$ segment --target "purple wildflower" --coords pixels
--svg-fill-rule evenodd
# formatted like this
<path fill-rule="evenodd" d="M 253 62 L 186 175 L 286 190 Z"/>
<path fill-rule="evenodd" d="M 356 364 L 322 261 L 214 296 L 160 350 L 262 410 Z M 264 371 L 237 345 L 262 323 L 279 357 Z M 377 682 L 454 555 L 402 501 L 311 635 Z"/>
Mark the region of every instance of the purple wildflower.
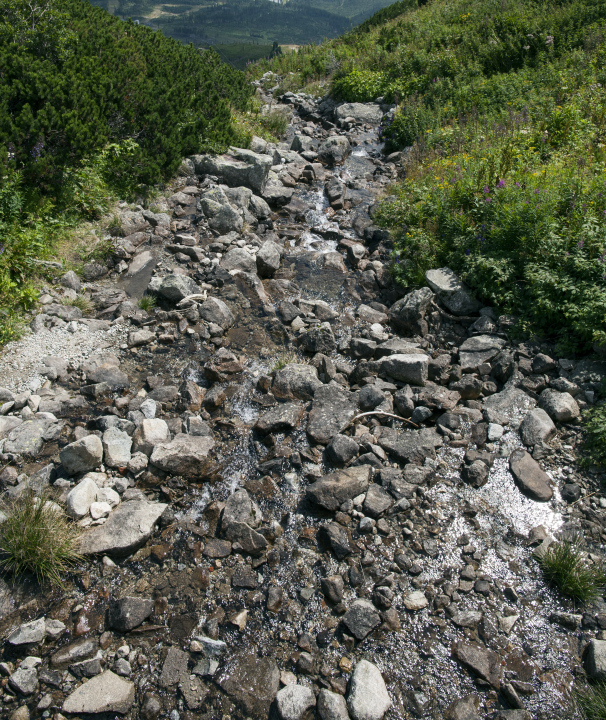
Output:
<path fill-rule="evenodd" d="M 500 190 L 501 189 L 505 188 L 505 183 L 504 179 L 500 179 L 497 186 Z"/>

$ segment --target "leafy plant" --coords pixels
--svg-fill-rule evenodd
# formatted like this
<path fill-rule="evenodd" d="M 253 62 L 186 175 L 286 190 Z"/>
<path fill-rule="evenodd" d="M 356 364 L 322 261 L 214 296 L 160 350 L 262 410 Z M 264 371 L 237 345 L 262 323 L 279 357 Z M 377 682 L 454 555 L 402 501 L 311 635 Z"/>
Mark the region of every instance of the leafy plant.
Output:
<path fill-rule="evenodd" d="M 577 704 L 584 720 L 606 720 L 606 683 L 602 682 L 595 682 L 597 683 L 587 685 L 581 689 L 577 690 L 576 696 Z"/>
<path fill-rule="evenodd" d="M 54 585 L 63 586 L 62 575 L 73 567 L 81 558 L 76 549 L 78 534 L 77 527 L 67 519 L 60 508 L 45 496 L 38 498 L 29 490 L 6 507 L 7 518 L 0 526 L 0 550 L 2 554 L 0 565 L 16 576 L 31 571 L 40 582 L 49 582 Z"/>
<path fill-rule="evenodd" d="M 582 457 L 582 461 L 584 465 L 597 465 L 601 467 L 606 466 L 606 404 L 601 404 L 588 409 L 584 414 L 584 429 L 585 433 Z"/>
<path fill-rule="evenodd" d="M 156 298 L 152 295 L 146 294 L 141 297 L 137 303 L 139 308 L 147 312 L 149 312 L 156 307 L 157 303 Z"/>
<path fill-rule="evenodd" d="M 552 583 L 564 594 L 583 603 L 591 601 L 601 596 L 606 580 L 606 568 L 601 565 L 593 565 L 588 563 L 579 547 L 578 541 L 563 541 L 551 543 L 539 561 L 545 577 Z"/>

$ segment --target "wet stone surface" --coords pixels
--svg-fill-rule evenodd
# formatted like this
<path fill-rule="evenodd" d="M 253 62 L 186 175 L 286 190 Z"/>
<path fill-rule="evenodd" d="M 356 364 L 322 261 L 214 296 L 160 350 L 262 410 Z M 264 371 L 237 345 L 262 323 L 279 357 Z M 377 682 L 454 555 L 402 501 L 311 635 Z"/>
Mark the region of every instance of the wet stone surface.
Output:
<path fill-rule="evenodd" d="M 151 209 L 121 207 L 122 229 L 102 278 L 76 286 L 71 276 L 46 288 L 53 307 L 75 288 L 95 303 L 94 317 L 72 319 L 42 312 L 32 321 L 33 337 L 55 349 L 31 363 L 32 342 L 14 343 L 0 373 L 2 403 L 13 403 L 1 419 L 2 490 L 6 498 L 45 491 L 82 529 L 80 545 L 86 559 L 61 589 L 40 588 L 32 578 L 0 578 L 1 716 L 48 718 L 103 713 L 145 720 L 237 720 L 274 718 L 380 720 L 522 717 L 544 720 L 576 718 L 570 699 L 575 678 L 605 674 L 606 606 L 603 600 L 577 607 L 546 585 L 533 552 L 541 543 L 578 535 L 591 562 L 603 557 L 605 506 L 597 471 L 579 469 L 579 412 L 590 402 L 606 370 L 598 361 L 558 358 L 553 347 L 539 342 L 511 344 L 504 333 L 509 320 L 480 307 L 447 267 L 429 277 L 428 286 L 407 294 L 393 284 L 389 272 L 391 240 L 372 220 L 372 206 L 395 178 L 404 158 L 382 156 L 376 125 L 390 108 L 374 104 L 335 112 L 335 103 L 292 94 L 283 100 L 291 117 L 285 142 L 273 146 L 255 138 L 254 149 L 211 161 L 216 173 L 202 172 L 210 161 L 200 156 L 183 162 L 180 176 Z M 136 304 L 145 291 L 158 299 L 148 312 Z M 88 342 L 59 345 L 70 335 Z"/>

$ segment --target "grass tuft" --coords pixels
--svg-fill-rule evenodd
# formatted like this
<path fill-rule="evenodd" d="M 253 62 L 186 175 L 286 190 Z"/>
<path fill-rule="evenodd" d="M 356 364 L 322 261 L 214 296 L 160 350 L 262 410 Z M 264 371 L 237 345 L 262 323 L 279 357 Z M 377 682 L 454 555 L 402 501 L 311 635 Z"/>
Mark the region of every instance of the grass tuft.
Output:
<path fill-rule="evenodd" d="M 301 362 L 293 352 L 289 352 L 280 354 L 272 367 L 270 371 L 272 374 L 282 369 L 288 365 L 297 362 Z"/>
<path fill-rule="evenodd" d="M 588 685 L 582 689 L 577 691 L 577 704 L 584 720 L 606 720 L 606 683 L 599 682 L 591 685 Z"/>
<path fill-rule="evenodd" d="M 87 298 L 83 296 L 78 296 L 77 298 L 65 300 L 63 303 L 64 305 L 76 307 L 81 310 L 85 314 L 93 312 L 94 307 L 91 301 Z"/>
<path fill-rule="evenodd" d="M 139 308 L 147 312 L 149 312 L 156 307 L 157 301 L 155 297 L 151 295 L 143 295 L 139 300 L 137 304 Z"/>
<path fill-rule="evenodd" d="M 592 565 L 588 563 L 575 540 L 553 543 L 539 560 L 545 577 L 564 594 L 573 599 L 585 603 L 600 597 L 606 582 L 606 568 L 602 565 Z"/>
<path fill-rule="evenodd" d="M 7 518 L 0 526 L 0 550 L 2 554 L 0 565 L 15 576 L 28 572 L 32 572 L 40 583 L 46 582 L 63 588 L 62 575 L 73 567 L 81 558 L 76 549 L 78 529 L 48 497 L 36 498 L 30 490 L 10 503 L 5 510 Z"/>

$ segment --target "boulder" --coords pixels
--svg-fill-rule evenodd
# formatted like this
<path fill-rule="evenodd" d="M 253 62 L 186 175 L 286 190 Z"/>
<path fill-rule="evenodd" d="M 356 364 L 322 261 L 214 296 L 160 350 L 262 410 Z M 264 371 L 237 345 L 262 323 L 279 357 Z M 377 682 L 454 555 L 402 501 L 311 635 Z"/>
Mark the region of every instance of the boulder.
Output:
<path fill-rule="evenodd" d="M 152 453 L 155 446 L 168 441 L 170 436 L 168 425 L 164 420 L 155 418 L 145 418 L 136 430 L 133 436 L 133 451 L 143 453 L 149 457 Z"/>
<path fill-rule="evenodd" d="M 215 443 L 213 438 L 209 436 L 195 436 L 184 434 L 178 434 L 171 442 L 158 444 L 154 448 L 150 457 L 151 464 L 170 474 L 188 477 L 202 477 L 207 474 L 210 463 L 208 456 Z"/>
<path fill-rule="evenodd" d="M 343 696 L 322 688 L 318 693 L 317 704 L 317 710 L 320 720 L 350 720 L 346 702 Z"/>
<path fill-rule="evenodd" d="M 235 247 L 230 249 L 221 259 L 219 265 L 229 272 L 235 270 L 243 272 L 252 273 L 256 272 L 256 266 L 255 258 L 244 248 Z"/>
<path fill-rule="evenodd" d="M 357 408 L 357 397 L 355 393 L 350 392 L 338 384 L 330 384 L 318 388 L 315 393 L 307 427 L 307 434 L 312 441 L 326 446 L 333 437 L 345 429 L 355 415 Z"/>
<path fill-rule="evenodd" d="M 428 332 L 428 324 L 425 317 L 434 294 L 427 288 L 420 288 L 409 293 L 392 305 L 388 312 L 388 318 L 393 328 L 398 331 L 407 334 L 414 334 L 425 336 Z"/>
<path fill-rule="evenodd" d="M 154 604 L 153 600 L 147 598 L 133 597 L 125 597 L 118 600 L 114 600 L 110 603 L 108 611 L 108 627 L 119 632 L 127 632 L 141 625 L 152 613 L 154 609 Z"/>
<path fill-rule="evenodd" d="M 176 304 L 187 296 L 200 293 L 200 288 L 191 278 L 185 275 L 177 274 L 172 274 L 163 278 L 158 290 L 158 294 Z"/>
<path fill-rule="evenodd" d="M 36 418 L 33 420 L 21 422 L 11 429 L 8 433 L 3 450 L 5 453 L 9 453 L 26 456 L 34 458 L 40 454 L 44 446 L 45 441 L 50 441 L 57 438 L 61 431 L 62 425 L 48 419 L 40 418 Z M 5 423 L 3 427 L 8 427 L 14 420 L 11 418 L 1 418 L 11 422 Z"/>
<path fill-rule="evenodd" d="M 42 641 L 46 634 L 46 622 L 44 617 L 22 624 L 17 629 L 8 636 L 8 643 L 14 646 L 34 644 Z"/>
<path fill-rule="evenodd" d="M 210 323 L 215 323 L 225 330 L 230 328 L 235 322 L 234 316 L 225 303 L 220 299 L 213 297 L 209 297 L 199 306 L 198 310 L 200 317 Z"/>
<path fill-rule="evenodd" d="M 318 539 L 333 551 L 336 556 L 340 561 L 358 549 L 354 545 L 351 533 L 348 529 L 336 522 L 329 522 L 321 527 L 318 533 Z"/>
<path fill-rule="evenodd" d="M 232 232 L 241 232 L 244 224 L 242 212 L 232 205 L 222 189 L 215 187 L 205 193 L 201 199 L 201 206 L 211 228 L 219 233 L 226 234 Z"/>
<path fill-rule="evenodd" d="M 522 422 L 519 429 L 522 440 L 527 447 L 532 447 L 537 444 L 547 442 L 552 438 L 556 431 L 556 427 L 547 413 L 541 408 L 535 408 L 527 413 Z"/>
<path fill-rule="evenodd" d="M 102 443 L 104 452 L 104 460 L 106 465 L 111 468 L 126 467 L 131 459 L 132 438 L 125 432 L 115 427 L 111 427 L 103 433 Z"/>
<path fill-rule="evenodd" d="M 525 415 L 527 410 L 535 407 L 536 401 L 533 399 L 522 390 L 513 386 L 507 386 L 503 391 L 494 394 L 483 400 L 483 407 L 488 410 L 492 410 L 509 422 L 514 421 L 518 418 Z"/>
<path fill-rule="evenodd" d="M 261 523 L 262 519 L 262 515 L 258 506 L 254 503 L 245 489 L 239 489 L 234 492 L 227 498 L 221 518 L 221 527 L 224 534 L 232 525 L 237 524 L 246 523 L 249 527 L 254 528 L 258 527 Z"/>
<path fill-rule="evenodd" d="M 366 492 L 369 486 L 371 468 L 367 464 L 331 473 L 309 485 L 306 491 L 306 498 L 314 504 L 334 512 L 346 501 Z"/>
<path fill-rule="evenodd" d="M 302 336 L 301 343 L 301 347 L 306 351 L 310 353 L 321 353 L 329 355 L 336 350 L 336 343 L 332 329 L 328 322 L 324 322 L 317 326 L 312 328 Z"/>
<path fill-rule="evenodd" d="M 259 657 L 255 654 L 240 652 L 233 656 L 230 661 L 218 675 L 215 680 L 222 689 L 235 703 L 241 707 L 246 715 L 256 717 L 267 717 L 271 705 L 278 691 L 280 682 L 280 672 L 274 659 L 270 657 Z"/>
<path fill-rule="evenodd" d="M 534 499 L 543 502 L 548 501 L 552 498 L 553 494 L 550 478 L 540 467 L 530 454 L 521 449 L 517 449 L 510 455 L 510 470 L 520 490 Z"/>
<path fill-rule="evenodd" d="M 274 377 L 272 385 L 272 391 L 275 397 L 282 399 L 290 399 L 295 398 L 303 400 L 309 400 L 313 398 L 315 393 L 323 384 L 318 377 L 318 372 L 316 368 L 306 364 L 290 363 L 283 368 L 277 371 Z"/>
<path fill-rule="evenodd" d="M 287 403 L 279 405 L 265 413 L 256 421 L 255 428 L 263 434 L 293 430 L 297 427 L 302 417 L 304 411 L 303 407 L 295 403 Z"/>
<path fill-rule="evenodd" d="M 383 112 L 380 106 L 374 103 L 345 103 L 334 109 L 335 120 L 342 121 L 348 118 L 352 118 L 357 122 L 376 125 L 380 124 L 383 116 Z"/>
<path fill-rule="evenodd" d="M 217 156 L 213 155 L 197 155 L 192 157 L 197 175 L 216 175 L 227 185 L 231 187 L 245 186 L 257 193 L 262 193 L 264 189 L 273 160 L 268 156 L 241 149 L 233 149 L 227 154 Z"/>
<path fill-rule="evenodd" d="M 71 489 L 66 498 L 66 511 L 69 516 L 75 519 L 80 519 L 89 513 L 91 506 L 97 499 L 99 488 L 92 479 L 85 477 L 75 487 Z"/>
<path fill-rule="evenodd" d="M 350 680 L 347 703 L 352 720 L 382 720 L 392 703 L 380 671 L 375 665 L 365 660 L 360 660 L 356 665 Z"/>
<path fill-rule="evenodd" d="M 475 673 L 475 674 L 498 690 L 500 685 L 501 671 L 501 659 L 496 653 L 491 650 L 483 648 L 476 644 L 465 641 L 458 641 L 453 644 L 452 651 L 453 657 Z"/>
<path fill-rule="evenodd" d="M 100 466 L 103 460 L 103 445 L 101 439 L 95 435 L 89 435 L 66 446 L 60 451 L 60 461 L 68 475 L 73 475 L 88 472 L 95 469 Z"/>
<path fill-rule="evenodd" d="M 256 258 L 256 266 L 259 277 L 264 278 L 272 278 L 280 266 L 281 258 L 281 247 L 271 240 L 266 240 L 257 253 Z"/>
<path fill-rule="evenodd" d="M 145 500 L 131 500 L 122 503 L 113 511 L 106 522 L 102 525 L 94 527 L 86 532 L 80 537 L 79 550 L 83 555 L 106 553 L 104 554 L 127 555 L 133 552 L 143 545 L 150 538 L 156 524 L 168 506 L 162 503 L 152 503 Z"/>
<path fill-rule="evenodd" d="M 358 454 L 359 450 L 359 445 L 353 438 L 342 434 L 336 434 L 327 446 L 327 455 L 332 462 L 339 464 L 346 464 Z"/>
<path fill-rule="evenodd" d="M 133 683 L 122 678 L 107 669 L 105 672 L 90 679 L 82 684 L 65 699 L 62 709 L 64 713 L 75 714 L 84 714 L 113 713 L 125 714 L 129 711 L 135 700 L 135 687 Z"/>
<path fill-rule="evenodd" d="M 351 152 L 351 146 L 349 140 L 344 136 L 331 136 L 322 142 L 318 148 L 318 153 L 319 159 L 330 167 L 337 165 L 342 164 Z"/>
<path fill-rule="evenodd" d="M 342 622 L 351 634 L 358 640 L 362 640 L 376 628 L 382 622 L 379 613 L 373 604 L 369 600 L 363 599 L 359 599 L 354 601 L 343 617 Z"/>
<path fill-rule="evenodd" d="M 392 378 L 411 385 L 422 386 L 427 382 L 429 357 L 427 355 L 415 354 L 397 354 L 383 357 L 380 362 L 381 371 Z"/>
<path fill-rule="evenodd" d="M 425 277 L 428 284 L 448 310 L 455 315 L 468 315 L 479 311 L 482 306 L 478 301 L 473 298 L 468 288 L 450 268 L 442 268 L 440 269 L 431 269 L 426 272 Z"/>
<path fill-rule="evenodd" d="M 314 714 L 313 710 L 316 704 L 316 699 L 313 691 L 308 687 L 296 684 L 292 684 L 286 686 L 279 691 L 275 698 L 275 702 L 276 710 L 280 720 L 312 720 Z"/>
<path fill-rule="evenodd" d="M 476 335 L 463 342 L 459 348 L 459 361 L 463 372 L 475 372 L 481 364 L 486 363 L 496 356 L 506 343 L 504 339 L 495 336 L 487 335 Z"/>
<path fill-rule="evenodd" d="M 548 388 L 542 391 L 539 401 L 539 407 L 545 411 L 555 422 L 568 422 L 576 420 L 580 417 L 580 409 L 575 399 L 567 392 L 560 392 L 550 388 Z"/>
<path fill-rule="evenodd" d="M 584 663 L 586 671 L 592 679 L 601 681 L 606 680 L 606 641 L 593 639 L 590 640 Z"/>

